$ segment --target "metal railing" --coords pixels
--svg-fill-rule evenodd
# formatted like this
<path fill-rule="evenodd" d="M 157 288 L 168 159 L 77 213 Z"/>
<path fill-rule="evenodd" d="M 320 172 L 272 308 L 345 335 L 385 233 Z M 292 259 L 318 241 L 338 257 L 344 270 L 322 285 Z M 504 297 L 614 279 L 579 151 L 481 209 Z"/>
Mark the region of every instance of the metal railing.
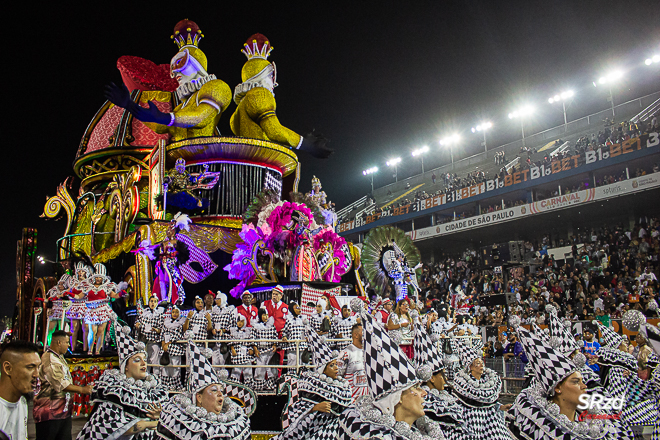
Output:
<path fill-rule="evenodd" d="M 489 368 L 497 372 L 502 379 L 503 383 L 503 387 L 501 395 L 512 397 L 518 395 L 522 390 L 522 386 L 525 380 L 524 375 L 525 364 L 517 358 L 509 359 L 502 357 L 496 358 L 484 358 L 484 365 Z"/>

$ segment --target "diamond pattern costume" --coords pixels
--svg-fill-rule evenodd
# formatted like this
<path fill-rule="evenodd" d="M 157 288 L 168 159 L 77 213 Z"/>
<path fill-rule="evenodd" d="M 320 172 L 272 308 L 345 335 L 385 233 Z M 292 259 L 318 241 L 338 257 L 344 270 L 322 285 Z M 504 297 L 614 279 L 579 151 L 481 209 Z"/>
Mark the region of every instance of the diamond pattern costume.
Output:
<path fill-rule="evenodd" d="M 278 436 L 278 440 L 311 439 L 317 440 L 336 439 L 340 433 L 339 416 L 351 403 L 351 396 L 350 387 L 347 381 L 341 378 L 333 379 L 323 373 L 327 364 L 336 359 L 337 353 L 332 351 L 313 329 L 307 328 L 308 347 L 312 354 L 316 371 L 305 371 L 298 380 L 298 393 L 299 397 L 288 409 L 288 418 L 289 424 L 282 434 Z M 313 411 L 313 407 L 320 402 L 329 402 L 331 406 L 330 412 Z"/>
<path fill-rule="evenodd" d="M 159 437 L 170 440 L 178 439 L 183 440 L 206 440 L 217 439 L 246 440 L 251 437 L 250 421 L 244 409 L 228 397 L 227 387 L 231 384 L 220 378 L 198 346 L 188 342 L 188 356 L 189 367 L 187 385 L 187 393 L 175 395 L 164 405 L 156 432 Z M 223 402 L 222 411 L 218 414 L 210 412 L 196 404 L 196 394 L 214 383 L 225 387 L 225 397 Z M 210 350 L 203 350 L 210 356 Z M 223 370 L 225 376 L 227 372 Z"/>
<path fill-rule="evenodd" d="M 254 370 L 254 379 L 253 384 L 255 390 L 266 391 L 271 391 L 275 389 L 275 381 L 277 378 L 277 368 L 259 368 Z M 271 317 L 264 323 L 254 322 L 252 326 L 252 335 L 255 340 L 259 340 L 263 339 L 270 340 L 275 340 L 279 339 L 274 324 L 275 318 Z M 256 344 L 259 351 L 259 356 L 255 358 L 258 365 L 269 365 L 272 358 L 276 354 L 273 347 L 277 343 L 271 342 L 260 342 Z"/>
<path fill-rule="evenodd" d="M 120 438 L 128 430 L 141 420 L 149 420 L 146 412 L 151 405 L 161 405 L 167 401 L 167 393 L 155 376 L 147 376 L 144 381 L 126 377 L 124 373 L 127 361 L 136 354 L 144 353 L 144 344 L 135 342 L 130 336 L 130 328 L 115 325 L 118 351 L 120 366 L 120 370 L 106 370 L 94 384 L 91 400 L 94 406 L 91 416 L 77 437 L 78 440 L 112 440 Z M 151 440 L 155 438 L 153 429 L 134 434 L 133 438 L 137 440 Z"/>
<path fill-rule="evenodd" d="M 523 390 L 516 399 L 510 411 L 513 417 L 510 425 L 511 431 L 516 438 L 523 439 L 545 440 L 558 439 L 592 439 L 613 440 L 617 438 L 628 440 L 633 438 L 629 429 L 620 420 L 602 419 L 588 419 L 581 421 L 576 417 L 577 422 L 572 422 L 564 415 L 560 414 L 560 407 L 549 399 L 555 394 L 555 387 L 566 378 L 579 370 L 566 356 L 554 350 L 534 334 L 521 327 L 517 330 L 535 374 L 535 385 Z"/>
<path fill-rule="evenodd" d="M 351 304 L 352 310 L 361 312 L 361 318 L 364 326 L 363 339 L 365 358 L 365 367 L 370 395 L 359 398 L 355 405 L 345 410 L 340 418 L 342 431 L 341 440 L 370 438 L 395 439 L 445 439 L 438 424 L 423 416 L 418 419 L 413 426 L 394 418 L 395 409 L 402 392 L 418 384 L 414 367 L 409 359 L 372 316 L 363 311 L 359 299 L 354 299 Z"/>
<path fill-rule="evenodd" d="M 185 344 L 176 342 L 184 339 L 183 334 L 183 326 L 185 322 L 185 317 L 181 316 L 178 320 L 174 320 L 170 317 L 165 318 L 163 323 L 162 340 L 163 345 L 167 344 L 167 349 L 170 359 L 170 365 L 182 365 L 181 359 L 185 353 Z M 181 378 L 181 368 L 165 366 L 161 368 L 161 380 L 164 386 L 169 390 L 180 390 L 184 387 Z M 162 357 L 165 351 L 162 345 L 158 356 Z"/>
<path fill-rule="evenodd" d="M 485 367 L 481 376 L 478 380 L 471 374 L 469 367 L 475 360 L 482 358 L 482 353 L 473 348 L 468 338 L 455 338 L 452 343 L 452 349 L 460 361 L 460 367 L 455 369 L 452 382 L 454 394 L 458 399 L 458 403 L 463 407 L 463 415 L 466 426 L 470 426 L 471 432 L 463 431 L 457 431 L 453 438 L 465 440 L 488 439 L 498 440 L 510 438 L 505 422 L 505 414 L 500 410 L 499 395 L 501 391 L 502 383 L 501 379 L 495 371 Z"/>
<path fill-rule="evenodd" d="M 357 320 L 357 316 L 350 316 L 347 318 L 340 318 L 333 321 L 332 328 L 332 338 L 337 339 L 350 339 L 352 327 L 356 324 Z M 339 351 L 343 350 L 352 343 L 349 341 L 342 342 L 335 342 L 335 349 Z"/>

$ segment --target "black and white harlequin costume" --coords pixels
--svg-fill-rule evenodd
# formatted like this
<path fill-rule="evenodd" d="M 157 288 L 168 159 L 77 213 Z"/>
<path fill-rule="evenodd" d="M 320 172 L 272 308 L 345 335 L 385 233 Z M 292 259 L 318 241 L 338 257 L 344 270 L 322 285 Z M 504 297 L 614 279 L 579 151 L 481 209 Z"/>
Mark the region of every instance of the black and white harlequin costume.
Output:
<path fill-rule="evenodd" d="M 149 420 L 146 412 L 152 404 L 158 406 L 166 402 L 168 398 L 167 392 L 155 376 L 148 375 L 144 381 L 127 378 L 125 374 L 126 365 L 130 358 L 139 353 L 146 354 L 143 343 L 136 343 L 130 336 L 130 326 L 122 327 L 115 323 L 117 346 L 120 365 L 120 370 L 106 370 L 93 385 L 92 400 L 94 408 L 88 421 L 78 435 L 77 440 L 112 440 L 131 437 L 123 435 L 138 422 L 142 420 Z M 136 433 L 132 438 L 136 440 L 151 440 L 155 438 L 153 429 Z"/>
<path fill-rule="evenodd" d="M 236 307 L 227 305 L 227 295 L 222 292 L 218 292 L 216 295 L 216 300 L 221 299 L 221 306 L 215 305 L 212 308 L 212 319 L 213 327 L 216 331 L 215 339 L 226 339 L 225 335 L 229 335 L 230 329 L 236 326 Z M 228 349 L 223 355 L 222 350 L 223 344 L 226 348 L 226 344 L 220 343 L 216 343 L 213 347 L 213 354 L 212 361 L 213 365 L 222 365 L 228 363 L 229 355 Z"/>
<path fill-rule="evenodd" d="M 277 378 L 277 368 L 257 368 L 254 372 L 254 377 L 253 384 L 255 390 L 264 391 L 272 391 L 275 387 L 275 382 Z M 275 340 L 279 339 L 274 324 L 274 317 L 269 317 L 266 323 L 260 322 L 258 318 L 252 321 L 252 335 L 255 340 Z M 274 347 L 277 343 L 273 342 L 258 342 L 256 345 L 260 355 L 256 357 L 257 365 L 268 366 L 275 353 Z"/>
<path fill-rule="evenodd" d="M 579 370 L 571 360 L 542 341 L 539 337 L 519 326 L 518 333 L 529 360 L 533 367 L 535 378 L 534 385 L 523 390 L 516 399 L 510 411 L 512 416 L 509 427 L 515 438 L 523 440 L 611 440 L 618 439 L 629 440 L 633 438 L 632 432 L 622 421 L 602 418 L 604 413 L 600 414 L 601 418 L 588 418 L 581 422 L 577 414 L 574 422 L 560 412 L 560 407 L 549 399 L 554 395 L 556 386 L 568 377 Z"/>
<path fill-rule="evenodd" d="M 189 320 L 188 330 L 192 331 L 193 336 L 193 340 L 205 341 L 208 337 L 208 322 L 206 316 L 211 313 L 203 308 L 201 311 L 193 310 L 194 314 Z M 195 342 L 201 348 L 206 348 L 205 343 L 203 342 Z"/>
<path fill-rule="evenodd" d="M 364 327 L 363 338 L 365 357 L 365 367 L 370 395 L 359 398 L 355 405 L 347 408 L 340 417 L 341 429 L 340 440 L 372 439 L 370 438 L 393 440 L 416 439 L 445 439 L 438 424 L 423 415 L 412 426 L 403 421 L 397 421 L 394 416 L 395 408 L 401 398 L 401 393 L 419 383 L 412 363 L 404 353 L 372 316 L 362 310 L 359 300 L 352 300 L 351 307 L 356 311 L 360 311 Z"/>
<path fill-rule="evenodd" d="M 308 347 L 312 354 L 315 371 L 305 371 L 297 381 L 299 399 L 287 408 L 289 425 L 276 439 L 281 440 L 295 440 L 299 439 L 326 440 L 338 438 L 340 427 L 339 416 L 351 403 L 351 394 L 350 387 L 347 381 L 339 376 L 335 380 L 324 374 L 326 366 L 337 358 L 337 353 L 332 351 L 312 327 L 307 327 L 307 333 Z M 314 406 L 322 402 L 328 402 L 332 405 L 330 412 L 313 411 Z"/>
<path fill-rule="evenodd" d="M 421 386 L 427 393 L 424 405 L 426 415 L 441 426 L 446 439 L 462 438 L 472 430 L 465 422 L 463 417 L 464 407 L 459 403 L 457 398 L 444 390 L 432 389 L 426 385 Z M 428 334 L 423 326 L 416 325 L 414 331 L 414 346 L 415 354 L 414 359 L 417 377 L 423 382 L 427 382 L 435 375 L 442 372 L 445 368 L 442 355 L 437 346 L 437 336 Z"/>
<path fill-rule="evenodd" d="M 296 316 L 293 311 L 293 307 L 289 307 L 290 312 L 286 316 L 286 322 L 281 334 L 288 340 L 295 340 L 304 339 L 305 330 L 307 325 L 307 320 L 300 315 Z M 298 365 L 298 361 L 295 342 L 286 342 L 282 344 L 282 348 L 285 349 L 287 365 L 292 366 Z M 300 356 L 307 347 L 307 343 L 304 341 L 299 343 L 298 356 Z M 295 373 L 295 369 L 288 369 L 290 373 Z"/>
<path fill-rule="evenodd" d="M 651 440 L 660 440 L 660 367 L 656 366 L 652 373 L 650 380 L 644 383 L 648 388 L 648 397 L 636 405 L 632 408 L 627 408 L 623 413 L 631 424 L 653 426 Z M 646 317 L 639 310 L 632 310 L 625 313 L 622 320 L 624 327 L 631 331 L 638 332 L 649 341 L 650 345 L 654 352 L 656 357 L 660 355 L 660 328 L 651 324 L 646 322 Z"/>
<path fill-rule="evenodd" d="M 148 357 L 148 363 L 156 365 L 160 364 L 160 358 L 162 335 L 162 330 L 164 317 L 163 308 L 157 308 L 153 309 L 144 307 L 138 301 L 137 314 L 137 322 L 139 325 L 139 339 L 146 344 L 146 349 Z M 156 367 L 149 367 L 149 370 L 160 375 L 160 368 Z"/>
<path fill-rule="evenodd" d="M 176 395 L 163 405 L 162 412 L 156 432 L 158 437 L 169 440 L 211 440 L 215 439 L 238 440 L 248 440 L 251 436 L 250 421 L 243 408 L 225 395 L 221 413 L 217 414 L 209 411 L 197 405 L 196 395 L 210 385 L 218 384 L 226 389 L 229 384 L 226 380 L 227 373 L 225 369 L 218 375 L 198 346 L 192 343 L 188 343 L 188 357 L 189 366 L 186 393 Z M 212 354 L 211 350 L 203 349 L 209 358 Z"/>
<path fill-rule="evenodd" d="M 230 331 L 230 338 L 238 342 L 230 342 L 231 350 L 231 361 L 233 365 L 241 366 L 242 365 L 252 365 L 255 361 L 255 356 L 248 353 L 253 347 L 253 342 L 240 342 L 253 339 L 252 334 L 252 328 L 249 327 L 245 316 L 240 314 L 236 314 L 237 321 L 243 321 L 243 328 L 233 327 Z M 243 376 L 243 382 L 251 385 L 253 377 L 253 369 L 248 367 L 233 367 L 231 377 L 233 381 L 240 382 L 241 376 Z"/>
<path fill-rule="evenodd" d="M 185 353 L 185 344 L 175 341 L 180 341 L 184 339 L 183 332 L 183 327 L 185 323 L 185 316 L 180 316 L 178 320 L 173 320 L 170 315 L 164 319 L 162 330 L 162 343 L 159 355 L 160 358 L 165 351 L 163 345 L 167 344 L 167 351 L 170 359 L 169 366 L 161 367 L 161 380 L 166 389 L 170 390 L 179 391 L 184 387 L 181 379 L 181 368 L 173 366 L 182 365 L 182 358 Z"/>
<path fill-rule="evenodd" d="M 325 310 L 327 306 L 327 301 L 324 297 L 320 297 L 317 301 L 317 305 L 321 305 L 323 310 L 320 314 L 316 310 L 310 315 L 309 322 L 313 330 L 320 334 L 326 334 L 330 332 L 332 324 L 333 319 L 333 315 L 331 311 Z"/>
<path fill-rule="evenodd" d="M 656 400 L 656 391 L 650 382 L 644 381 L 637 376 L 638 363 L 636 358 L 627 352 L 621 351 L 618 347 L 626 340 L 623 336 L 604 326 L 598 321 L 593 321 L 598 327 L 601 333 L 603 343 L 597 353 L 598 357 L 599 373 L 603 387 L 607 389 L 611 396 L 625 397 L 624 409 L 621 413 L 622 420 L 631 425 L 653 425 L 658 415 L 658 411 L 649 411 L 649 405 Z"/>
<path fill-rule="evenodd" d="M 532 325 L 535 335 L 539 337 L 543 342 L 561 353 L 568 358 L 579 368 L 583 381 L 587 386 L 589 392 L 602 394 L 603 396 L 610 397 L 609 391 L 603 387 L 598 374 L 592 370 L 586 362 L 586 358 L 581 352 L 582 345 L 577 342 L 573 335 L 571 322 L 567 320 L 561 321 L 557 314 L 555 307 L 549 305 L 545 307 L 548 314 L 549 326 L 548 326 L 550 337 L 548 338 L 542 330 L 534 324 Z M 532 365 L 528 362 L 526 368 L 529 368 L 533 377 L 534 375 Z"/>
<path fill-rule="evenodd" d="M 346 319 L 340 316 L 335 318 L 332 323 L 332 338 L 337 339 L 351 339 L 352 328 L 357 322 L 357 315 L 347 317 Z M 349 341 L 339 341 L 335 343 L 335 349 L 339 351 L 343 350 L 352 343 Z"/>
<path fill-rule="evenodd" d="M 471 433 L 466 431 L 456 432 L 454 438 L 464 440 L 472 440 L 488 438 L 494 440 L 509 439 L 510 437 L 505 421 L 505 413 L 499 409 L 502 404 L 498 401 L 502 386 L 501 378 L 494 370 L 484 367 L 482 376 L 477 380 L 470 371 L 470 366 L 474 361 L 483 357 L 483 353 L 472 346 L 470 338 L 455 338 L 452 344 L 452 348 L 459 359 L 458 364 L 455 368 L 451 384 L 455 395 L 458 399 L 457 403 L 463 407 L 463 415 L 466 425 L 470 427 Z"/>

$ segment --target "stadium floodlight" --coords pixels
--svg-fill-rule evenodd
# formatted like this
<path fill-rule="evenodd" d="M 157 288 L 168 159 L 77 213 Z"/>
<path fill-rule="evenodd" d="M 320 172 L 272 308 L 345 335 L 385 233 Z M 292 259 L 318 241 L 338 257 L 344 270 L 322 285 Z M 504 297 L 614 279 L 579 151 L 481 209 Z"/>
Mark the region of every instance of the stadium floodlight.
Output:
<path fill-rule="evenodd" d="M 402 159 L 399 157 L 388 160 L 386 163 L 388 167 L 390 166 L 394 166 L 395 168 L 395 174 L 394 172 L 395 181 L 398 181 L 398 164 L 400 163 Z"/>
<path fill-rule="evenodd" d="M 377 171 L 378 173 L 378 167 L 374 166 L 363 171 L 363 175 L 366 176 L 370 175 L 371 177 L 371 187 L 372 193 L 373 195 L 374 187 L 374 175 Z"/>
<path fill-rule="evenodd" d="M 574 92 L 572 90 L 568 90 L 560 93 L 548 99 L 548 102 L 551 104 L 556 103 L 561 101 L 563 109 L 564 121 L 565 130 L 566 132 L 567 120 L 566 105 L 566 101 L 574 96 Z"/>
<path fill-rule="evenodd" d="M 660 55 L 654 55 L 654 56 L 645 60 L 645 64 L 648 66 L 655 63 L 660 63 Z"/>
<path fill-rule="evenodd" d="M 449 147 L 450 151 L 451 162 L 453 166 L 454 161 L 453 152 L 453 145 L 461 141 L 460 135 L 456 134 L 456 133 L 441 139 L 439 142 L 441 146 Z"/>
<path fill-rule="evenodd" d="M 419 156 L 421 161 L 422 171 L 422 175 L 424 172 L 424 157 L 423 155 L 429 151 L 429 147 L 428 146 L 424 146 L 415 150 L 411 153 L 413 157 Z"/>
<path fill-rule="evenodd" d="M 519 118 L 521 123 L 522 143 L 523 147 L 525 147 L 524 119 L 534 113 L 534 107 L 530 105 L 525 105 L 514 111 L 508 114 L 509 119 Z"/>
<path fill-rule="evenodd" d="M 615 109 L 614 98 L 612 90 L 612 85 L 624 76 L 622 70 L 614 70 L 606 75 L 599 78 L 597 82 L 595 80 L 593 83 L 594 87 L 598 87 L 598 85 L 607 85 L 609 90 L 609 101 L 611 102 L 611 106 L 613 118 L 615 117 Z"/>
<path fill-rule="evenodd" d="M 492 122 L 488 121 L 489 122 L 484 122 L 471 129 L 472 133 L 483 132 L 483 137 L 484 139 L 483 144 L 485 149 L 485 153 L 487 153 L 486 132 L 488 130 L 493 126 Z"/>

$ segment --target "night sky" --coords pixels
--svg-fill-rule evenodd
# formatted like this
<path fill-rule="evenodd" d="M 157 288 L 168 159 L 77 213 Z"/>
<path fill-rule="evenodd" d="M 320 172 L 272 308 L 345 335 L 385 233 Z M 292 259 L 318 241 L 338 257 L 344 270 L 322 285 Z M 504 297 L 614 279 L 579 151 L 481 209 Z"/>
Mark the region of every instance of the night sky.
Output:
<path fill-rule="evenodd" d="M 279 87 L 275 89 L 280 122 L 301 134 L 314 128 L 329 138 L 336 152 L 331 159 L 323 161 L 300 154 L 302 165 L 301 191 L 308 191 L 313 173 L 320 178 L 329 197 L 341 207 L 369 192 L 369 182 L 360 172 L 374 164 L 385 170 L 385 160 L 396 155 L 404 158 L 399 170 L 400 179 L 421 171 L 419 163 L 410 157 L 411 150 L 427 143 L 432 149 L 425 159 L 425 169 L 449 162 L 448 153 L 439 151 L 438 138 L 458 131 L 465 139 L 455 154 L 458 158 L 479 152 L 481 137 L 470 134 L 470 128 L 486 118 L 496 124 L 488 140 L 489 148 L 518 139 L 520 126 L 508 120 L 506 114 L 522 104 L 531 103 L 538 109 L 528 133 L 564 123 L 561 108 L 547 103 L 547 98 L 570 87 L 577 95 L 568 110 L 569 121 L 608 107 L 606 90 L 594 88 L 590 83 L 610 69 L 622 69 L 626 74 L 614 90 L 616 103 L 660 90 L 660 64 L 647 68 L 643 60 L 660 51 L 657 1 L 556 1 L 546 2 L 523 1 L 311 2 L 131 2 L 130 6 L 115 2 L 85 3 L 86 7 L 40 7 L 24 1 L 3 28 L 5 91 L 9 96 L 2 125 L 4 158 L 1 254 L 0 315 L 11 315 L 15 297 L 15 251 L 23 226 L 39 228 L 39 253 L 52 260 L 55 256 L 55 241 L 64 232 L 65 223 L 40 220 L 46 196 L 54 196 L 57 185 L 73 174 L 72 163 L 84 130 L 103 102 L 103 85 L 121 80 L 115 61 L 122 55 L 134 55 L 167 64 L 177 49 L 169 38 L 176 23 L 185 17 L 197 22 L 205 35 L 200 45 L 208 59 L 208 71 L 234 88 L 240 81 L 240 72 L 245 59 L 240 50 L 248 37 L 258 31 L 269 38 L 274 49 L 269 59 L 277 63 Z M 233 105 L 223 115 L 219 130 L 228 136 Z M 390 183 L 392 173 L 380 172 L 375 185 Z M 45 267 L 40 267 L 37 275 L 49 275 Z"/>

